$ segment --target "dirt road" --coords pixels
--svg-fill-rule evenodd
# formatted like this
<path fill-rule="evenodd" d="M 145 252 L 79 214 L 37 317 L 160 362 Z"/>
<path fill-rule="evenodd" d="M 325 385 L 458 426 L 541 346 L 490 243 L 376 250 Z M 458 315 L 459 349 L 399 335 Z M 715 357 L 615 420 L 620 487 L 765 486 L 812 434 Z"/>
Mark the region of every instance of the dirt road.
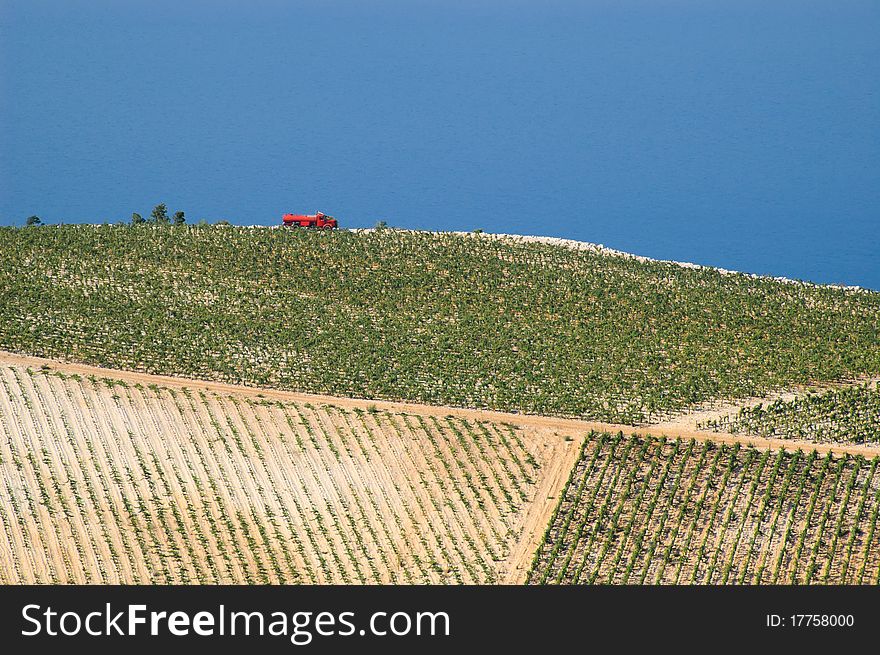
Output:
<path fill-rule="evenodd" d="M 28 366 L 35 369 L 46 368 L 66 374 L 102 377 L 147 385 L 152 384 L 174 388 L 204 389 L 219 393 L 314 404 L 325 403 L 348 409 L 365 409 L 374 408 L 388 411 L 440 417 L 451 416 L 556 430 L 560 432 L 560 438 L 592 431 L 661 437 L 732 444 L 740 443 L 760 449 L 815 450 L 821 454 L 831 453 L 837 456 L 848 454 L 869 457 L 880 455 L 880 446 L 853 444 L 824 444 L 788 439 L 775 439 L 701 431 L 696 429 L 692 420 L 686 419 L 645 426 L 639 426 L 488 410 L 428 405 L 415 403 L 340 397 L 278 390 L 103 368 L 75 363 L 68 363 L 0 351 L 0 365 Z M 729 405 L 724 411 L 735 411 L 737 406 Z"/>

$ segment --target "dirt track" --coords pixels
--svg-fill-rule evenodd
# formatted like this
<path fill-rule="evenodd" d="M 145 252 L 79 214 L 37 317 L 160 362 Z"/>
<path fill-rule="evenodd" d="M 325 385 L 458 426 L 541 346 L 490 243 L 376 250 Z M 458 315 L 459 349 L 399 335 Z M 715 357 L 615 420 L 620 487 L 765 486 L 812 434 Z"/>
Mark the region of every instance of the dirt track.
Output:
<path fill-rule="evenodd" d="M 821 454 L 843 455 L 848 454 L 869 457 L 880 455 L 880 446 L 817 443 L 787 439 L 773 439 L 700 431 L 690 425 L 691 421 L 672 421 L 649 426 L 634 426 L 621 424 L 485 410 L 429 405 L 414 403 L 373 400 L 301 393 L 126 371 L 62 362 L 0 351 L 0 365 L 28 366 L 37 369 L 44 367 L 64 373 L 107 378 L 145 385 L 153 384 L 174 388 L 204 389 L 219 393 L 305 403 L 325 403 L 348 409 L 366 409 L 373 407 L 381 410 L 439 417 L 454 416 L 475 420 L 482 420 L 562 431 L 568 434 L 594 431 L 673 438 L 733 444 L 739 443 L 760 449 L 815 450 Z"/>

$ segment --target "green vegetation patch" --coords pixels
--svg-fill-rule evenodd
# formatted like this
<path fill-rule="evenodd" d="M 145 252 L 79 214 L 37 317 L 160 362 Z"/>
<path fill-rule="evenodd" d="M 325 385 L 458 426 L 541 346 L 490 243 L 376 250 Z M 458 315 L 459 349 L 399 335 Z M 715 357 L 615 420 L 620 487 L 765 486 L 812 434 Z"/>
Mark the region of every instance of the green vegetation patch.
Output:
<path fill-rule="evenodd" d="M 789 401 L 780 400 L 741 409 L 737 414 L 706 422 L 699 427 L 704 429 L 774 438 L 810 440 L 816 442 L 843 442 L 880 444 L 880 388 L 863 385 L 828 390 L 821 393 L 810 393 Z"/>
<path fill-rule="evenodd" d="M 572 472 L 528 575 L 530 584 L 880 584 L 877 525 L 880 506 L 880 458 L 820 456 L 815 452 L 766 451 L 714 443 L 591 434 L 584 441 L 581 457 Z"/>
<path fill-rule="evenodd" d="M 624 422 L 645 421 L 713 398 L 750 396 L 790 384 L 880 373 L 880 294 L 753 278 L 542 244 L 462 235 L 382 231 L 332 233 L 224 226 L 137 225 L 0 228 L 0 349 L 112 367 L 322 393 L 585 417 Z"/>

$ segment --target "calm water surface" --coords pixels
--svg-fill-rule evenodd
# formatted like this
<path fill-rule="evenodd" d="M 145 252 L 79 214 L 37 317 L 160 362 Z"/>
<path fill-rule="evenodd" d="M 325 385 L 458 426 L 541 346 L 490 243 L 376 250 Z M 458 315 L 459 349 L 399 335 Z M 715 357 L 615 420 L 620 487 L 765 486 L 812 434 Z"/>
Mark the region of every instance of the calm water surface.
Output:
<path fill-rule="evenodd" d="M 351 227 L 371 226 L 378 220 L 409 228 L 543 234 L 598 242 L 629 252 L 754 272 L 880 288 L 880 3 L 846 1 L 732 1 L 513 2 L 496 0 L 428 2 L 221 2 L 0 0 L 0 224 L 20 224 L 31 213 L 53 222 L 120 220 L 162 201 L 193 219 L 225 219 L 242 224 L 277 222 L 282 212 L 324 210 Z"/>

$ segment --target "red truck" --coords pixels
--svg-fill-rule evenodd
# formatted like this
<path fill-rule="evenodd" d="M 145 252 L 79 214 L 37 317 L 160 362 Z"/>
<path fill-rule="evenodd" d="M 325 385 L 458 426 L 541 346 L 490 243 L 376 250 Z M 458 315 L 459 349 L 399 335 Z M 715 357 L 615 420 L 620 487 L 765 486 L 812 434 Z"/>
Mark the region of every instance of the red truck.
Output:
<path fill-rule="evenodd" d="M 321 212 L 311 215 L 284 214 L 282 218 L 283 225 L 289 227 L 299 227 L 323 229 L 327 230 L 338 228 L 338 223 L 336 219 Z"/>

